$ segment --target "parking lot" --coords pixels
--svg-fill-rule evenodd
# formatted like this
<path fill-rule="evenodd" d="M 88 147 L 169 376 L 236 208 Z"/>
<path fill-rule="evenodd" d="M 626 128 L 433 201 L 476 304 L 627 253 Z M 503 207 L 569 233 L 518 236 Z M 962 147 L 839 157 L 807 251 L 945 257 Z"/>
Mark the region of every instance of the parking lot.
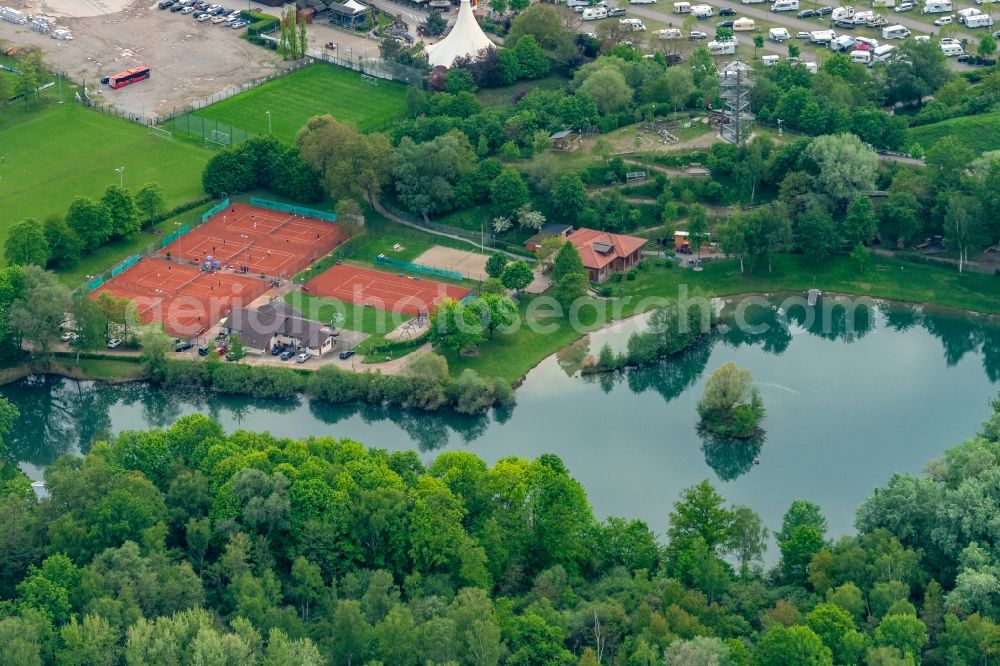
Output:
<path fill-rule="evenodd" d="M 74 41 L 61 41 L 33 31 L 26 25 L 0 22 L 0 41 L 11 45 L 41 47 L 48 64 L 75 81 L 86 82 L 95 100 L 110 103 L 130 113 L 145 117 L 159 116 L 243 82 L 262 77 L 284 68 L 284 64 L 276 53 L 252 44 L 239 37 L 242 32 L 208 22 L 197 22 L 192 17 L 157 9 L 155 0 L 140 0 L 129 3 L 113 0 L 92 1 L 88 0 L 49 0 L 45 6 L 57 19 L 57 25 L 72 30 Z M 152 70 L 150 79 L 116 90 L 98 83 L 100 78 L 137 66 L 146 65 Z M 225 6 L 246 8 L 246 1 Z M 106 12 L 94 15 L 102 6 Z"/>

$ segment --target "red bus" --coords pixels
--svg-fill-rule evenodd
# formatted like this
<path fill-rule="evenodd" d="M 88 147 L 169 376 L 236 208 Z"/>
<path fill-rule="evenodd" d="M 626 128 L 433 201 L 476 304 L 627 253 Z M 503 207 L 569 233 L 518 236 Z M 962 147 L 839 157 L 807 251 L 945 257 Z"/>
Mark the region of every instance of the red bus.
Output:
<path fill-rule="evenodd" d="M 130 69 L 115 75 L 108 77 L 108 84 L 113 88 L 119 88 L 146 79 L 150 78 L 150 68 L 144 66 Z"/>

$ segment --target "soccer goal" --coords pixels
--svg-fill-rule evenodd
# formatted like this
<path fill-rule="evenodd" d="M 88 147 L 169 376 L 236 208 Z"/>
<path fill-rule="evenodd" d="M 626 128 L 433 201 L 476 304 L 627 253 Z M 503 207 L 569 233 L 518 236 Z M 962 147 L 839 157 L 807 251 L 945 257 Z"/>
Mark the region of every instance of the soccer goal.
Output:
<path fill-rule="evenodd" d="M 229 133 L 224 132 L 214 129 L 210 132 L 210 140 L 214 143 L 222 145 L 230 145 L 231 141 Z"/>
<path fill-rule="evenodd" d="M 150 124 L 148 127 L 150 133 L 165 139 L 169 140 L 173 140 L 173 134 L 170 130 Z"/>

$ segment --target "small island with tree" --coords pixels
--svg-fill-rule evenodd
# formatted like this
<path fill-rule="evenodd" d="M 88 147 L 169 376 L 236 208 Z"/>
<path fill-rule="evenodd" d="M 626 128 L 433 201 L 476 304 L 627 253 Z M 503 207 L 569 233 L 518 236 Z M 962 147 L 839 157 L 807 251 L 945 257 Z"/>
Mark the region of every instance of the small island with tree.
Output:
<path fill-rule="evenodd" d="M 703 395 L 696 407 L 701 420 L 701 426 L 717 436 L 741 439 L 749 439 L 759 435 L 761 431 L 760 424 L 766 413 L 764 406 L 749 370 L 737 367 L 734 363 L 729 362 L 715 370 L 708 381 Z"/>

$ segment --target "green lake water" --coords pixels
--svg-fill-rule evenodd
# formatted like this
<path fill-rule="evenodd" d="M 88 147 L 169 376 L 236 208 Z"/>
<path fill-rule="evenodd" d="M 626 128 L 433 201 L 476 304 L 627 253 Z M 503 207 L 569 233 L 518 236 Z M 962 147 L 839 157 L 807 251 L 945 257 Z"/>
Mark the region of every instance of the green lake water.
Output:
<path fill-rule="evenodd" d="M 730 502 L 750 505 L 775 530 L 790 502 L 801 497 L 821 504 L 833 535 L 851 532 L 855 507 L 895 472 L 918 473 L 926 462 L 973 434 L 988 414 L 1000 380 L 1000 324 L 994 319 L 885 304 L 847 316 L 835 309 L 827 327 L 805 321 L 804 308 L 795 308 L 784 326 L 774 300 L 749 312 L 753 325 L 769 324 L 768 332 L 745 334 L 734 328 L 679 358 L 657 366 L 598 378 L 581 378 L 576 372 L 584 356 L 606 341 L 621 349 L 630 330 L 643 326 L 641 318 L 602 332 L 546 360 L 528 374 L 511 412 L 475 418 L 363 406 L 337 407 L 301 400 L 262 405 L 248 398 L 170 394 L 140 383 L 111 386 L 49 377 L 32 377 L 0 389 L 22 412 L 15 430 L 6 437 L 26 473 L 35 478 L 59 455 L 86 451 L 93 439 L 123 430 L 166 426 L 184 414 L 202 412 L 219 420 L 228 431 L 240 428 L 265 431 L 284 437 L 323 435 L 353 438 L 369 446 L 393 449 L 418 448 L 427 462 L 441 450 L 468 449 L 491 463 L 502 457 L 557 453 L 586 489 L 597 514 L 644 518 L 658 534 L 667 528 L 667 514 L 681 489 L 709 478 Z M 767 407 L 766 438 L 757 448 L 702 441 L 697 432 L 695 406 L 710 372 L 728 360 L 751 370 Z"/>

